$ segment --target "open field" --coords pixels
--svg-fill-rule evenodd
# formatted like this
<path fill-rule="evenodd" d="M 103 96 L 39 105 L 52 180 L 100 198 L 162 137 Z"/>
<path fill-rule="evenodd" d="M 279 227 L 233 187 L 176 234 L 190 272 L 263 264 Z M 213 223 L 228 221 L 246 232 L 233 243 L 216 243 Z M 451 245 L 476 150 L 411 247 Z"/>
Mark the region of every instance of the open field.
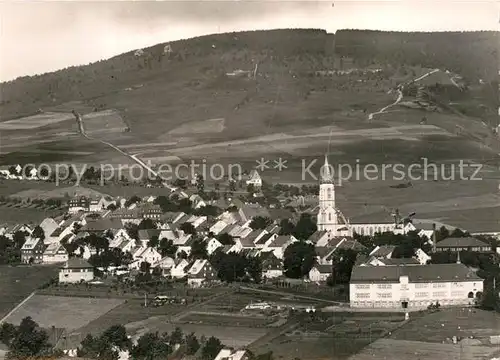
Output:
<path fill-rule="evenodd" d="M 487 342 L 489 336 L 500 335 L 500 315 L 495 313 L 477 309 L 461 308 L 447 309 L 410 321 L 397 331 L 392 334 L 391 339 L 398 340 L 406 340 L 430 342 L 441 342 L 454 336 L 462 337 L 463 338 L 473 336 L 483 342 Z"/>
<path fill-rule="evenodd" d="M 175 128 L 168 133 L 174 135 L 187 135 L 203 133 L 218 133 L 223 131 L 224 127 L 225 119 L 223 118 L 216 119 L 212 119 L 201 121 L 188 123 Z"/>
<path fill-rule="evenodd" d="M 73 115 L 70 113 L 63 113 L 49 112 L 21 118 L 0 122 L 0 130 L 33 130 L 42 127 L 74 119 Z"/>
<path fill-rule="evenodd" d="M 60 186 L 50 190 L 41 192 L 40 190 L 36 189 L 25 190 L 20 192 L 15 193 L 10 196 L 23 199 L 58 199 L 62 198 L 69 199 L 77 196 L 98 197 L 106 195 L 92 189 L 80 186 L 74 186 L 66 187 Z"/>
<path fill-rule="evenodd" d="M 159 316 L 150 318 L 146 320 L 130 323 L 126 325 L 127 331 L 136 336 L 140 335 L 146 332 L 171 332 L 177 327 L 181 328 L 184 333 L 189 333 L 194 332 L 198 338 L 202 336 L 208 337 L 213 336 L 219 338 L 224 345 L 235 347 L 244 347 L 267 333 L 267 329 L 259 328 L 254 328 L 239 326 L 212 326 L 206 325 L 180 324 L 168 323 L 168 317 Z"/>
<path fill-rule="evenodd" d="M 413 360 L 433 360 L 437 359 L 448 360 L 454 360 L 458 359 L 463 360 L 490 359 L 499 352 L 498 346 L 485 346 L 461 344 L 449 344 L 433 343 L 403 340 L 379 339 L 365 348 L 359 353 L 349 358 L 349 360 L 360 360 L 377 359 L 398 360 L 402 359 Z"/>
<path fill-rule="evenodd" d="M 117 111 L 113 110 L 103 110 L 105 111 L 94 112 L 87 114 L 83 116 L 83 123 L 85 131 L 90 137 L 95 136 L 100 137 L 109 133 L 120 133 L 124 132 L 127 126 L 126 125 Z"/>
<path fill-rule="evenodd" d="M 0 266 L 0 319 L 7 315 L 12 309 L 40 286 L 57 276 L 58 272 L 57 266 L 39 265 L 41 266 L 20 266 L 16 267 L 4 266 Z"/>
<path fill-rule="evenodd" d="M 227 326 L 260 328 L 264 327 L 276 321 L 269 317 L 245 316 L 241 315 L 217 313 L 205 313 L 197 311 L 193 311 L 176 319 L 176 323 L 196 324 L 226 327 Z"/>
<path fill-rule="evenodd" d="M 31 316 L 41 327 L 48 328 L 54 326 L 57 328 L 64 328 L 70 331 L 86 325 L 121 304 L 124 300 L 116 299 L 100 299 L 67 297 L 62 297 L 39 295 L 35 295 L 25 303 L 4 321 L 15 324 L 19 324 L 24 317 Z"/>

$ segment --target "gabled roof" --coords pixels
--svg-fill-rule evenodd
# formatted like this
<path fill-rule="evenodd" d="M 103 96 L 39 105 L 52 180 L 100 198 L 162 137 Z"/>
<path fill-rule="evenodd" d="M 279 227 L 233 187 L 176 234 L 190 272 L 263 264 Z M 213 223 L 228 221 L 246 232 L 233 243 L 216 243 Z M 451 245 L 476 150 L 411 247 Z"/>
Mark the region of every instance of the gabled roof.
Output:
<path fill-rule="evenodd" d="M 157 229 L 147 229 L 143 230 L 139 230 L 138 232 L 138 236 L 139 240 L 150 240 L 151 238 L 155 236 L 159 236 L 161 232 L 161 230 Z"/>
<path fill-rule="evenodd" d="M 321 238 L 327 234 L 327 231 L 323 230 L 322 231 L 318 230 L 319 231 L 314 232 L 308 239 L 311 243 L 316 244 Z"/>
<path fill-rule="evenodd" d="M 379 259 L 377 260 L 383 263 L 383 264 L 387 266 L 404 265 L 420 265 L 419 261 L 413 258 L 396 258 L 386 259 L 382 258 L 384 259 Z"/>
<path fill-rule="evenodd" d="M 379 257 L 385 257 L 389 255 L 395 250 L 396 246 L 388 245 L 382 245 L 374 250 L 369 254 L 370 256 Z"/>
<path fill-rule="evenodd" d="M 332 273 L 332 266 L 330 265 L 317 265 L 313 266 L 312 270 L 314 269 L 318 270 L 321 274 L 328 274 Z"/>
<path fill-rule="evenodd" d="M 62 268 L 79 269 L 90 269 L 94 267 L 91 265 L 86 261 L 80 258 L 70 258 L 65 264 Z"/>
<path fill-rule="evenodd" d="M 264 235 L 256 242 L 254 243 L 257 245 L 262 245 L 266 243 L 274 234 L 270 233 L 268 233 Z"/>
<path fill-rule="evenodd" d="M 94 232 L 97 231 L 105 231 L 109 229 L 121 229 L 123 226 L 122 222 L 118 219 L 114 218 L 103 218 L 105 219 L 101 219 L 92 221 L 88 221 L 86 225 L 83 226 L 81 230 L 84 231 L 90 231 Z"/>
<path fill-rule="evenodd" d="M 441 248 L 465 247 L 490 247 L 490 245 L 480 240 L 473 237 L 462 237 L 458 238 L 454 237 L 449 237 L 436 243 L 436 247 Z"/>
<path fill-rule="evenodd" d="M 351 283 L 370 282 L 376 283 L 389 282 L 399 282 L 400 276 L 408 276 L 410 282 L 439 282 L 462 281 L 483 281 L 476 273 L 463 264 L 429 264 L 431 265 L 409 266 L 358 266 L 353 268 L 351 275 Z"/>
<path fill-rule="evenodd" d="M 58 242 L 54 243 L 52 243 L 48 245 L 43 254 L 43 255 L 50 256 L 56 255 L 59 251 L 63 251 L 63 252 L 67 253 L 65 248 Z"/>
<path fill-rule="evenodd" d="M 29 237 L 25 242 L 22 247 L 21 250 L 30 250 L 34 249 L 41 240 L 38 238 L 33 238 Z"/>
<path fill-rule="evenodd" d="M 281 235 L 277 237 L 267 246 L 270 247 L 281 247 L 285 245 L 288 242 L 292 240 L 292 236 L 290 235 Z"/>

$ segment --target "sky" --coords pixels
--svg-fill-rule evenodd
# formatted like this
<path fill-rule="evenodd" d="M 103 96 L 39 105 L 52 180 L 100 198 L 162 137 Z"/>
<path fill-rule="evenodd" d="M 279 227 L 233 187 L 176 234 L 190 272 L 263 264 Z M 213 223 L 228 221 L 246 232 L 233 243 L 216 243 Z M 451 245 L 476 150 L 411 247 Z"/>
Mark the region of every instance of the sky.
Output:
<path fill-rule="evenodd" d="M 347 0 L 336 1 L 293 0 L 179 1 L 58 1 L 0 0 L 0 82 L 26 75 L 33 75 L 104 59 L 132 50 L 160 43 L 220 32 L 285 28 L 319 28 L 334 32 L 339 29 L 370 29 L 400 31 L 447 31 L 500 30 L 500 2 L 495 0 Z"/>

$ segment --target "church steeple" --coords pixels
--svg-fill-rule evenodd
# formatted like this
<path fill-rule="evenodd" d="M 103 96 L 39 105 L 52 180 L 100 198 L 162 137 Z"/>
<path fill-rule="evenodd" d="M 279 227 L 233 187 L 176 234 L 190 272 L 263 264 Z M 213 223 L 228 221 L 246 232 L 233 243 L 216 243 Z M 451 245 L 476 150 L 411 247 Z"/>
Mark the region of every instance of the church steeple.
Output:
<path fill-rule="evenodd" d="M 325 159 L 324 164 L 322 167 L 320 171 L 320 183 L 325 184 L 332 184 L 333 182 L 333 177 L 331 173 L 330 168 L 328 161 L 327 154 L 325 154 Z"/>

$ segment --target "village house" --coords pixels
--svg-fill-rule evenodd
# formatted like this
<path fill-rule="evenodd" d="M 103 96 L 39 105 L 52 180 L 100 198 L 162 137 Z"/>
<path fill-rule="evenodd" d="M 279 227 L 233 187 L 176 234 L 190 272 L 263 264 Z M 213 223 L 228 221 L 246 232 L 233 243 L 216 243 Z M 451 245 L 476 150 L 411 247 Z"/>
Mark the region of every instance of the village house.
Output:
<path fill-rule="evenodd" d="M 263 251 L 273 251 L 274 255 L 279 259 L 283 259 L 286 248 L 291 244 L 298 241 L 293 235 L 279 235 L 267 245 L 263 248 Z"/>
<path fill-rule="evenodd" d="M 89 208 L 90 202 L 88 198 L 84 196 L 80 196 L 69 200 L 68 207 L 68 212 L 72 214 L 77 213 L 83 211 L 89 211 Z"/>
<path fill-rule="evenodd" d="M 410 266 L 421 265 L 419 261 L 417 259 L 411 258 L 389 258 L 391 259 L 383 258 L 372 257 L 368 259 L 368 261 L 363 265 L 366 266 Z"/>
<path fill-rule="evenodd" d="M 37 264 L 42 263 L 43 259 L 43 254 L 45 247 L 43 242 L 41 239 L 28 237 L 27 239 L 21 248 L 21 262 L 27 264 Z"/>
<path fill-rule="evenodd" d="M 217 356 L 216 356 L 214 360 L 250 360 L 250 354 L 245 350 L 222 349 L 221 349 Z"/>
<path fill-rule="evenodd" d="M 88 282 L 94 280 L 94 274 L 93 267 L 89 263 L 82 259 L 78 258 L 71 258 L 60 268 L 59 275 L 59 283 L 73 283 Z"/>
<path fill-rule="evenodd" d="M 314 265 L 309 272 L 309 279 L 314 282 L 325 282 L 327 279 L 332 273 L 332 269 L 333 269 L 331 265 Z"/>
<path fill-rule="evenodd" d="M 262 179 L 258 172 L 256 170 L 252 170 L 249 175 L 247 180 L 246 181 L 246 185 L 251 185 L 255 187 L 253 188 L 261 188 L 262 186 Z"/>
<path fill-rule="evenodd" d="M 173 258 L 166 256 L 156 263 L 151 265 L 152 268 L 159 268 L 161 272 L 161 275 L 165 277 L 171 275 L 171 270 L 175 265 L 175 261 Z"/>
<path fill-rule="evenodd" d="M 188 285 L 194 287 L 198 287 L 202 285 L 202 283 L 217 280 L 217 274 L 215 270 L 208 260 L 197 259 L 187 272 L 188 280 Z"/>
<path fill-rule="evenodd" d="M 262 277 L 265 279 L 271 279 L 283 276 L 283 262 L 275 256 L 271 250 L 270 252 L 261 252 L 259 256 L 260 256 L 262 263 Z"/>
<path fill-rule="evenodd" d="M 69 258 L 68 252 L 66 250 L 64 246 L 59 243 L 51 243 L 53 244 L 49 244 L 43 253 L 43 263 L 58 263 L 67 261 Z"/>
<path fill-rule="evenodd" d="M 52 218 L 45 218 L 39 225 L 42 230 L 43 230 L 44 234 L 44 241 L 49 238 L 49 237 L 59 226 L 59 224 Z"/>
<path fill-rule="evenodd" d="M 414 266 L 355 266 L 352 271 L 350 283 L 350 306 L 357 308 L 426 308 L 429 304 L 438 302 L 442 305 L 467 305 L 474 304 L 475 299 L 481 296 L 483 289 L 483 279 L 463 264 L 437 264 Z"/>
<path fill-rule="evenodd" d="M 390 245 L 384 245 L 380 246 L 376 246 L 369 254 L 369 256 L 376 258 L 382 258 L 389 259 L 391 258 L 393 253 L 396 248 L 396 246 Z"/>
<path fill-rule="evenodd" d="M 454 252 L 464 251 L 481 252 L 492 252 L 492 246 L 478 239 L 471 237 L 465 237 L 457 238 L 453 237 L 449 237 L 436 243 L 435 248 L 437 252 L 449 251 Z"/>
<path fill-rule="evenodd" d="M 172 267 L 171 270 L 170 276 L 173 278 L 182 278 L 186 276 L 187 274 L 187 267 L 189 266 L 189 262 L 185 259 L 178 259 L 176 262 L 175 266 Z"/>

